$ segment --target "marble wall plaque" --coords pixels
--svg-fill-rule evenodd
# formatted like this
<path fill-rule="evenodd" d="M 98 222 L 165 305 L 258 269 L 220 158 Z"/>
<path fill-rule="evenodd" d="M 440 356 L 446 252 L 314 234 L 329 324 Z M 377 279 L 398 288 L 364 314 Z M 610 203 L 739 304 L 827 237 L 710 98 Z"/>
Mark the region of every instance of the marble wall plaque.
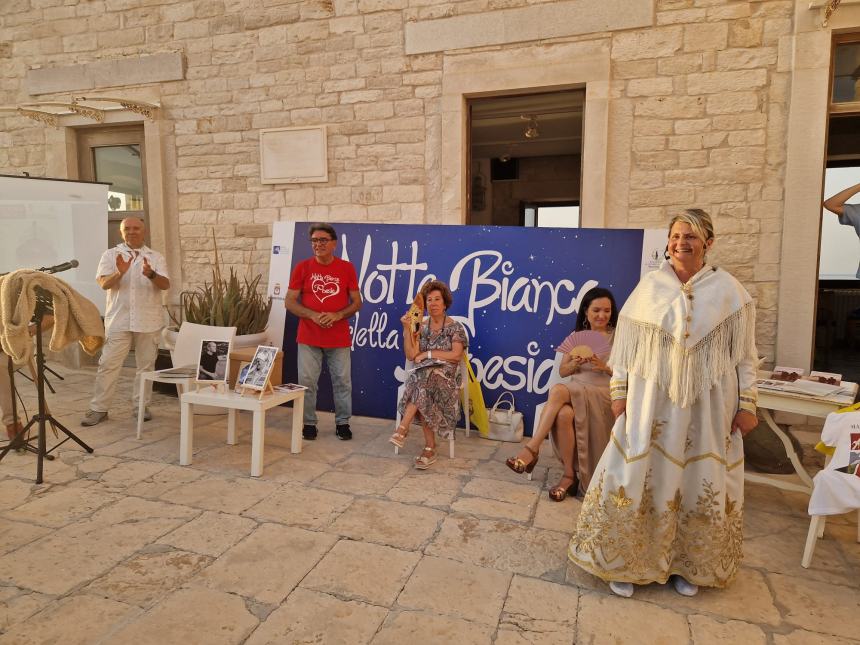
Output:
<path fill-rule="evenodd" d="M 261 170 L 261 184 L 309 183 L 328 181 L 327 167 L 326 126 L 260 129 Z"/>

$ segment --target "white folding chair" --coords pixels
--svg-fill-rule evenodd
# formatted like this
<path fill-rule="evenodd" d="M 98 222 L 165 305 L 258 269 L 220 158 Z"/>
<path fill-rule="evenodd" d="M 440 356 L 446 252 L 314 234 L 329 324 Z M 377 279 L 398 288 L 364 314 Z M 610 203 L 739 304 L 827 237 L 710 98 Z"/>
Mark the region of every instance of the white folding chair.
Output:
<path fill-rule="evenodd" d="M 460 364 L 461 376 L 461 385 L 460 389 L 462 408 L 465 421 L 465 437 L 469 438 L 470 432 L 470 403 L 468 393 L 468 352 L 464 351 Z M 449 456 L 452 460 L 455 455 L 455 432 L 452 432 L 449 442 Z M 405 390 L 405 384 L 401 384 L 398 388 L 397 393 L 396 408 Z M 410 360 L 406 360 L 404 366 L 404 373 L 407 374 L 414 367 L 414 363 Z M 396 416 L 396 425 L 400 426 L 401 416 L 398 408 Z M 399 454 L 399 448 L 395 445 L 394 450 L 395 454 Z"/>
<path fill-rule="evenodd" d="M 232 343 L 236 332 L 236 327 L 225 327 L 201 325 L 187 322 L 182 323 L 174 347 L 170 347 L 172 363 L 175 368 L 196 367 L 198 363 L 201 344 L 202 340 L 212 340 Z M 140 382 L 139 401 L 137 420 L 137 438 L 141 438 L 145 405 L 145 395 L 147 386 L 151 387 L 151 382 L 171 383 L 176 385 L 179 396 L 195 382 L 195 377 L 176 377 L 162 374 L 174 368 L 169 369 L 152 371 L 141 374 Z"/>

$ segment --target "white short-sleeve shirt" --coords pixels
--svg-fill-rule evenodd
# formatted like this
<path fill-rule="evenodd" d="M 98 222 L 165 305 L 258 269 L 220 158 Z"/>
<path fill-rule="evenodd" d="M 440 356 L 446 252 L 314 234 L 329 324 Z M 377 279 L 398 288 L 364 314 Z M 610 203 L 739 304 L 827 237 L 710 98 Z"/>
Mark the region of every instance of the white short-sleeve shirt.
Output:
<path fill-rule="evenodd" d="M 821 440 L 826 446 L 834 446 L 836 450 L 828 465 L 815 476 L 813 489 L 808 508 L 810 515 L 828 515 L 845 513 L 860 508 L 860 475 L 856 474 L 857 470 L 856 466 L 860 463 L 860 413 L 855 412 L 829 414 L 822 431 Z M 850 468 L 852 472 L 839 472 L 840 468 Z"/>
<path fill-rule="evenodd" d="M 133 262 L 118 284 L 107 291 L 105 318 L 106 331 L 156 332 L 165 325 L 165 313 L 162 303 L 162 292 L 143 273 L 143 262 L 145 257 L 151 266 L 158 274 L 169 278 L 165 259 L 161 254 L 145 246 L 138 249 L 131 249 L 124 242 L 104 252 L 102 256 L 96 274 L 97 278 L 111 275 L 116 272 L 116 256 L 123 253 L 124 258 L 134 257 Z"/>

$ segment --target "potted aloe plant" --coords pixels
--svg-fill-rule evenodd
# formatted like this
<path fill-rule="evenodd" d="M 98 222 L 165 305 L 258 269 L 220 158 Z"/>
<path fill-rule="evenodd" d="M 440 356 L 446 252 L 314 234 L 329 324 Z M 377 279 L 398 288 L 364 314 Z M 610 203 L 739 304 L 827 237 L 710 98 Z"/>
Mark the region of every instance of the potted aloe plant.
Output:
<path fill-rule="evenodd" d="M 215 249 L 215 260 L 212 272 L 212 280 L 193 290 L 180 292 L 179 320 L 171 313 L 170 317 L 177 329 L 185 321 L 204 325 L 237 327 L 234 347 L 255 346 L 263 342 L 272 304 L 271 298 L 261 295 L 259 287 L 263 275 L 257 274 L 251 281 L 246 278 L 240 279 L 232 267 L 229 272 L 229 277 L 225 278 L 221 271 L 216 242 Z M 171 336 L 174 332 L 166 332 L 167 341 L 176 341 Z"/>

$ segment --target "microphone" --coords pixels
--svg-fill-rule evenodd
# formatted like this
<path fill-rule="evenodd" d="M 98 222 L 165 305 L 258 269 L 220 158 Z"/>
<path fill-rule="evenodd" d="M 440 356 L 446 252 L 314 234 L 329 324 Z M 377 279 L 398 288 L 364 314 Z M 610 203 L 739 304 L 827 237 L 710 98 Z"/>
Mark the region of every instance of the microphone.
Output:
<path fill-rule="evenodd" d="M 67 262 L 49 267 L 42 267 L 37 270 L 43 272 L 50 274 L 52 274 L 69 270 L 78 267 L 79 263 L 77 259 L 73 259 Z"/>

